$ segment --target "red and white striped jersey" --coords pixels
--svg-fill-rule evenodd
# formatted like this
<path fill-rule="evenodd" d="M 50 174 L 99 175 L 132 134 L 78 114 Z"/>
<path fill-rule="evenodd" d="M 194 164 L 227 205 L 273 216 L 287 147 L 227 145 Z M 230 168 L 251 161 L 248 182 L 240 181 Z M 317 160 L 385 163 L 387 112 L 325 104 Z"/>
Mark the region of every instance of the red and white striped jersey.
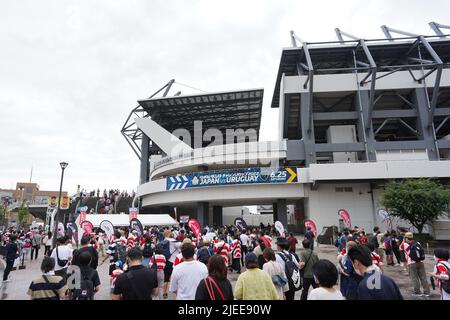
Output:
<path fill-rule="evenodd" d="M 372 251 L 371 256 L 373 266 L 377 267 L 379 270 L 380 268 L 383 264 L 383 263 L 380 256 L 377 253 L 373 252 Z"/>
<path fill-rule="evenodd" d="M 234 259 L 241 258 L 242 255 L 241 250 L 241 245 L 240 241 L 236 239 L 236 241 L 235 239 L 231 245 L 232 257 Z"/>
<path fill-rule="evenodd" d="M 219 254 L 224 257 L 226 264 L 228 265 L 229 258 L 228 255 L 230 254 L 231 250 L 229 244 L 228 244 L 223 241 L 216 243 L 213 248 L 215 254 Z M 223 246 L 223 250 L 222 248 Z"/>
<path fill-rule="evenodd" d="M 450 268 L 450 264 L 446 261 L 442 259 L 439 259 L 434 268 L 434 273 L 438 275 L 449 275 L 449 269 L 446 268 Z M 438 280 L 440 290 L 442 287 L 441 280 Z"/>
<path fill-rule="evenodd" d="M 164 255 L 160 254 L 156 254 L 156 255 L 152 257 L 150 262 L 152 266 L 155 262 L 158 270 L 164 270 L 166 265 L 166 259 Z"/>
<path fill-rule="evenodd" d="M 123 274 L 124 272 L 124 271 L 120 269 L 117 269 L 113 271 L 111 275 L 111 288 L 114 288 L 115 286 L 116 281 L 119 275 Z"/>

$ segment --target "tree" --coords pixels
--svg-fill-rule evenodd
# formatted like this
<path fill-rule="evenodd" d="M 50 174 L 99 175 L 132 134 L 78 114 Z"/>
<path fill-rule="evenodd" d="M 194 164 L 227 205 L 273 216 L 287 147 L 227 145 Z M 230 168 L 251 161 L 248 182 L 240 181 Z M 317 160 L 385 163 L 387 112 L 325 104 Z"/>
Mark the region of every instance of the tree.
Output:
<path fill-rule="evenodd" d="M 450 189 L 434 179 L 422 179 L 408 179 L 400 181 L 391 181 L 385 187 L 385 191 L 381 202 L 386 208 L 392 216 L 398 217 L 409 222 L 417 229 L 419 234 L 422 234 L 423 228 L 427 223 L 431 223 L 443 213 L 449 207 L 450 199 Z"/>
<path fill-rule="evenodd" d="M 23 204 L 25 203 L 22 203 L 18 209 L 18 216 L 19 222 L 22 226 L 26 223 L 28 214 L 29 212 L 28 207 Z"/>
<path fill-rule="evenodd" d="M 4 207 L 0 206 L 0 225 L 2 225 L 4 223 L 6 214 L 6 209 Z"/>

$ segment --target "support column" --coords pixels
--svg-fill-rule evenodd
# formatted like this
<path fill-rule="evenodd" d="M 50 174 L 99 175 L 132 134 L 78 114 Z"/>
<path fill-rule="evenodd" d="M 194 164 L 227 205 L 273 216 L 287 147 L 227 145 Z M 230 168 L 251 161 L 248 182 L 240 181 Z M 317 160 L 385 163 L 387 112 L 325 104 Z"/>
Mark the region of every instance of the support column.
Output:
<path fill-rule="evenodd" d="M 364 153 L 364 160 L 372 161 L 376 161 L 375 138 L 371 119 L 369 124 L 367 124 L 363 121 L 368 117 L 370 99 L 369 98 L 369 91 L 365 90 L 361 90 L 360 92 L 355 95 L 355 99 L 356 111 L 359 111 L 358 123 L 357 124 L 358 138 L 359 142 L 364 142 L 366 150 Z"/>
<path fill-rule="evenodd" d="M 439 153 L 437 149 L 436 143 L 433 130 L 435 128 L 428 126 L 431 116 L 429 110 L 429 104 L 428 97 L 425 91 L 425 88 L 418 88 L 414 90 L 413 98 L 413 102 L 416 107 L 418 115 L 417 122 L 417 129 L 419 134 L 419 138 L 425 142 L 429 160 L 439 160 Z"/>
<path fill-rule="evenodd" d="M 141 156 L 140 177 L 140 184 L 143 184 L 149 181 L 149 140 L 148 136 L 143 133 L 142 135 L 141 150 Z"/>
<path fill-rule="evenodd" d="M 216 226 L 222 226 L 223 224 L 223 207 L 221 206 L 213 206 L 213 225 Z"/>
<path fill-rule="evenodd" d="M 287 231 L 288 227 L 287 210 L 287 206 L 286 199 L 278 199 L 277 202 L 277 214 L 278 218 L 277 220 L 281 222 Z"/>
<path fill-rule="evenodd" d="M 202 229 L 209 223 L 209 203 L 207 202 L 198 202 L 197 207 L 197 219 Z"/>
<path fill-rule="evenodd" d="M 278 206 L 276 202 L 275 203 L 274 202 L 272 206 L 273 208 L 273 218 L 274 222 L 278 220 Z"/>
<path fill-rule="evenodd" d="M 300 113 L 302 136 L 302 140 L 304 144 L 305 150 L 305 163 L 308 168 L 310 164 L 316 163 L 315 137 L 314 134 L 314 124 L 312 115 L 312 111 L 309 104 L 310 97 L 310 93 L 300 93 Z M 310 127 L 310 130 L 307 129 Z M 310 116 L 304 116 L 309 115 Z"/>

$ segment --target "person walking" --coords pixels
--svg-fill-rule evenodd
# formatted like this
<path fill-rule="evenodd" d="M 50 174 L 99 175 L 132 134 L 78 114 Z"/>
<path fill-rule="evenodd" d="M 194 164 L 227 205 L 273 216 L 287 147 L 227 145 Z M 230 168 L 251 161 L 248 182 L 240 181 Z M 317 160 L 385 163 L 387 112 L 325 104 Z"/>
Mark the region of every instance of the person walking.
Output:
<path fill-rule="evenodd" d="M 169 287 L 170 292 L 176 293 L 176 300 L 194 300 L 197 288 L 201 280 L 205 279 L 208 275 L 208 270 L 204 263 L 194 260 L 195 248 L 190 242 L 184 242 L 181 248 L 181 252 L 184 259 L 184 262 L 174 267 Z"/>
<path fill-rule="evenodd" d="M 434 259 L 436 263 L 433 272 L 429 274 L 438 281 L 438 287 L 440 291 L 441 300 L 450 300 L 450 277 L 449 279 L 450 272 L 449 253 L 450 252 L 446 249 L 439 248 L 434 250 Z"/>
<path fill-rule="evenodd" d="M 296 291 L 301 289 L 300 282 L 301 282 L 300 267 L 297 258 L 293 254 L 288 251 L 289 247 L 289 243 L 287 239 L 283 237 L 279 237 L 276 243 L 278 251 L 276 255 L 276 260 L 281 266 L 289 280 L 289 277 L 291 277 L 291 281 L 289 283 L 289 291 L 284 292 L 286 300 L 294 300 L 295 292 Z M 297 275 L 299 277 L 297 278 L 299 287 L 295 287 L 293 280 Z"/>
<path fill-rule="evenodd" d="M 18 258 L 18 254 L 19 248 L 17 242 L 17 236 L 13 234 L 12 233 L 9 237 L 9 241 L 6 245 L 5 251 L 6 253 L 5 255 L 6 265 L 5 269 L 3 273 L 3 282 L 9 282 L 9 275 L 12 270 L 14 265 L 14 261 Z"/>
<path fill-rule="evenodd" d="M 94 295 L 99 292 L 100 288 L 100 279 L 98 273 L 95 269 L 91 267 L 93 258 L 91 250 L 82 250 L 77 257 L 77 262 L 79 267 L 80 275 L 80 288 L 76 288 L 69 291 L 69 299 L 74 300 L 94 300 Z"/>
<path fill-rule="evenodd" d="M 205 279 L 201 280 L 197 288 L 195 295 L 195 300 L 233 300 L 234 298 L 232 286 L 230 282 L 227 278 L 227 268 L 225 260 L 221 255 L 215 255 L 211 256 L 208 262 L 208 275 Z"/>
<path fill-rule="evenodd" d="M 133 247 L 128 252 L 127 257 L 128 271 L 118 276 L 116 280 L 112 297 L 113 300 L 152 300 L 152 295 L 155 296 L 158 294 L 158 284 L 156 272 L 150 268 L 142 266 L 143 257 L 141 248 Z"/>
<path fill-rule="evenodd" d="M 287 278 L 285 272 L 282 268 L 280 264 L 276 262 L 276 258 L 275 253 L 271 248 L 265 248 L 263 254 L 264 258 L 266 262 L 263 266 L 263 271 L 267 272 L 271 278 L 274 285 L 278 293 L 279 300 L 284 300 L 284 293 L 289 291 L 289 286 Z"/>
<path fill-rule="evenodd" d="M 31 299 L 32 300 L 61 300 L 65 299 L 65 293 L 67 289 L 64 282 L 64 279 L 60 276 L 55 275 L 54 269 L 55 267 L 55 259 L 45 256 L 42 261 L 41 266 L 42 275 L 36 279 L 32 281 L 27 292 Z"/>
<path fill-rule="evenodd" d="M 421 296 L 430 297 L 430 287 L 428 283 L 425 268 L 423 261 L 425 258 L 425 253 L 419 242 L 414 241 L 413 233 L 407 232 L 404 237 L 404 241 L 401 246 L 405 253 L 408 269 L 409 275 L 412 283 L 413 289 L 413 296 Z M 421 285 L 423 289 L 423 295 L 421 292 Z"/>
<path fill-rule="evenodd" d="M 67 269 L 72 258 L 72 250 L 66 244 L 67 240 L 68 239 L 64 236 L 57 239 L 57 246 L 52 252 L 50 257 L 54 259 L 56 263 L 55 266 L 55 274 L 62 277 L 65 284 L 67 281 Z"/>
<path fill-rule="evenodd" d="M 300 258 L 299 266 L 301 270 L 301 274 L 303 279 L 303 283 L 301 296 L 300 300 L 307 300 L 310 286 L 314 289 L 318 287 L 314 279 L 312 268 L 319 260 L 318 256 L 315 252 L 311 250 L 311 246 L 309 240 L 304 239 L 302 243 L 303 249 L 300 253 L 299 260 Z"/>
<path fill-rule="evenodd" d="M 40 247 L 41 247 L 42 242 L 42 238 L 41 234 L 37 231 L 36 230 L 33 234 L 31 241 L 32 246 L 31 249 L 31 262 L 33 259 L 33 255 L 36 261 L 37 260 Z"/>
<path fill-rule="evenodd" d="M 315 281 L 318 285 L 318 287 L 312 290 L 309 294 L 307 300 L 344 300 L 344 298 L 340 291 L 336 287 L 338 276 L 338 272 L 335 265 L 328 260 L 320 260 L 313 266 L 312 270 Z"/>
<path fill-rule="evenodd" d="M 235 285 L 234 295 L 237 300 L 279 300 L 279 296 L 270 276 L 264 271 L 258 268 L 258 258 L 252 251 L 245 256 L 245 265 L 247 270 L 240 275 Z"/>
<path fill-rule="evenodd" d="M 94 247 L 90 246 L 90 237 L 86 235 L 84 235 L 81 239 L 80 244 L 81 242 L 81 248 L 73 251 L 73 256 L 71 264 L 74 265 L 80 266 L 79 260 L 79 256 L 84 252 L 89 252 L 91 256 L 90 264 L 89 266 L 95 270 L 97 269 L 98 265 L 98 253 L 96 249 Z"/>
<path fill-rule="evenodd" d="M 48 232 L 45 236 L 43 240 L 43 243 L 45 247 L 44 250 L 44 255 L 46 256 L 50 256 L 52 243 L 52 232 Z"/>
<path fill-rule="evenodd" d="M 305 239 L 309 240 L 310 244 L 310 249 L 313 250 L 314 250 L 314 241 L 315 237 L 314 233 L 311 229 L 311 227 L 307 227 L 305 235 Z"/>
<path fill-rule="evenodd" d="M 404 300 L 397 285 L 391 278 L 385 275 L 377 268 L 373 266 L 370 250 L 365 246 L 358 245 L 350 248 L 348 251 L 348 256 L 351 261 L 356 272 L 364 278 L 358 283 L 357 296 L 358 300 Z"/>

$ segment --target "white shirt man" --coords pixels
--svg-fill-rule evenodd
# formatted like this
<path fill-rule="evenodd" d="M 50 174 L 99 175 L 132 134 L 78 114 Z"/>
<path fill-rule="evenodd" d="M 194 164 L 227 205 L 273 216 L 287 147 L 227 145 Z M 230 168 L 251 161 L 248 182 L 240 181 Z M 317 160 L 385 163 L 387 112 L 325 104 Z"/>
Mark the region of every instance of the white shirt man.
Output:
<path fill-rule="evenodd" d="M 58 263 L 58 259 L 57 259 L 59 256 L 59 260 L 68 260 L 68 261 L 72 259 L 72 249 L 65 245 L 62 245 L 58 246 L 52 251 L 51 258 L 54 258 L 55 264 L 55 271 L 58 271 L 68 267 L 68 263 L 64 266 L 60 266 Z"/>
<path fill-rule="evenodd" d="M 247 248 L 250 244 L 249 240 L 249 236 L 246 235 L 248 234 L 243 233 L 240 235 L 240 239 L 241 241 L 243 246 L 247 246 Z"/>
<path fill-rule="evenodd" d="M 205 264 L 198 261 L 193 260 L 191 258 L 174 267 L 171 279 L 170 286 L 170 292 L 176 292 L 176 300 L 195 300 L 195 296 L 197 288 L 201 280 L 202 280 L 208 276 L 208 270 Z"/>

